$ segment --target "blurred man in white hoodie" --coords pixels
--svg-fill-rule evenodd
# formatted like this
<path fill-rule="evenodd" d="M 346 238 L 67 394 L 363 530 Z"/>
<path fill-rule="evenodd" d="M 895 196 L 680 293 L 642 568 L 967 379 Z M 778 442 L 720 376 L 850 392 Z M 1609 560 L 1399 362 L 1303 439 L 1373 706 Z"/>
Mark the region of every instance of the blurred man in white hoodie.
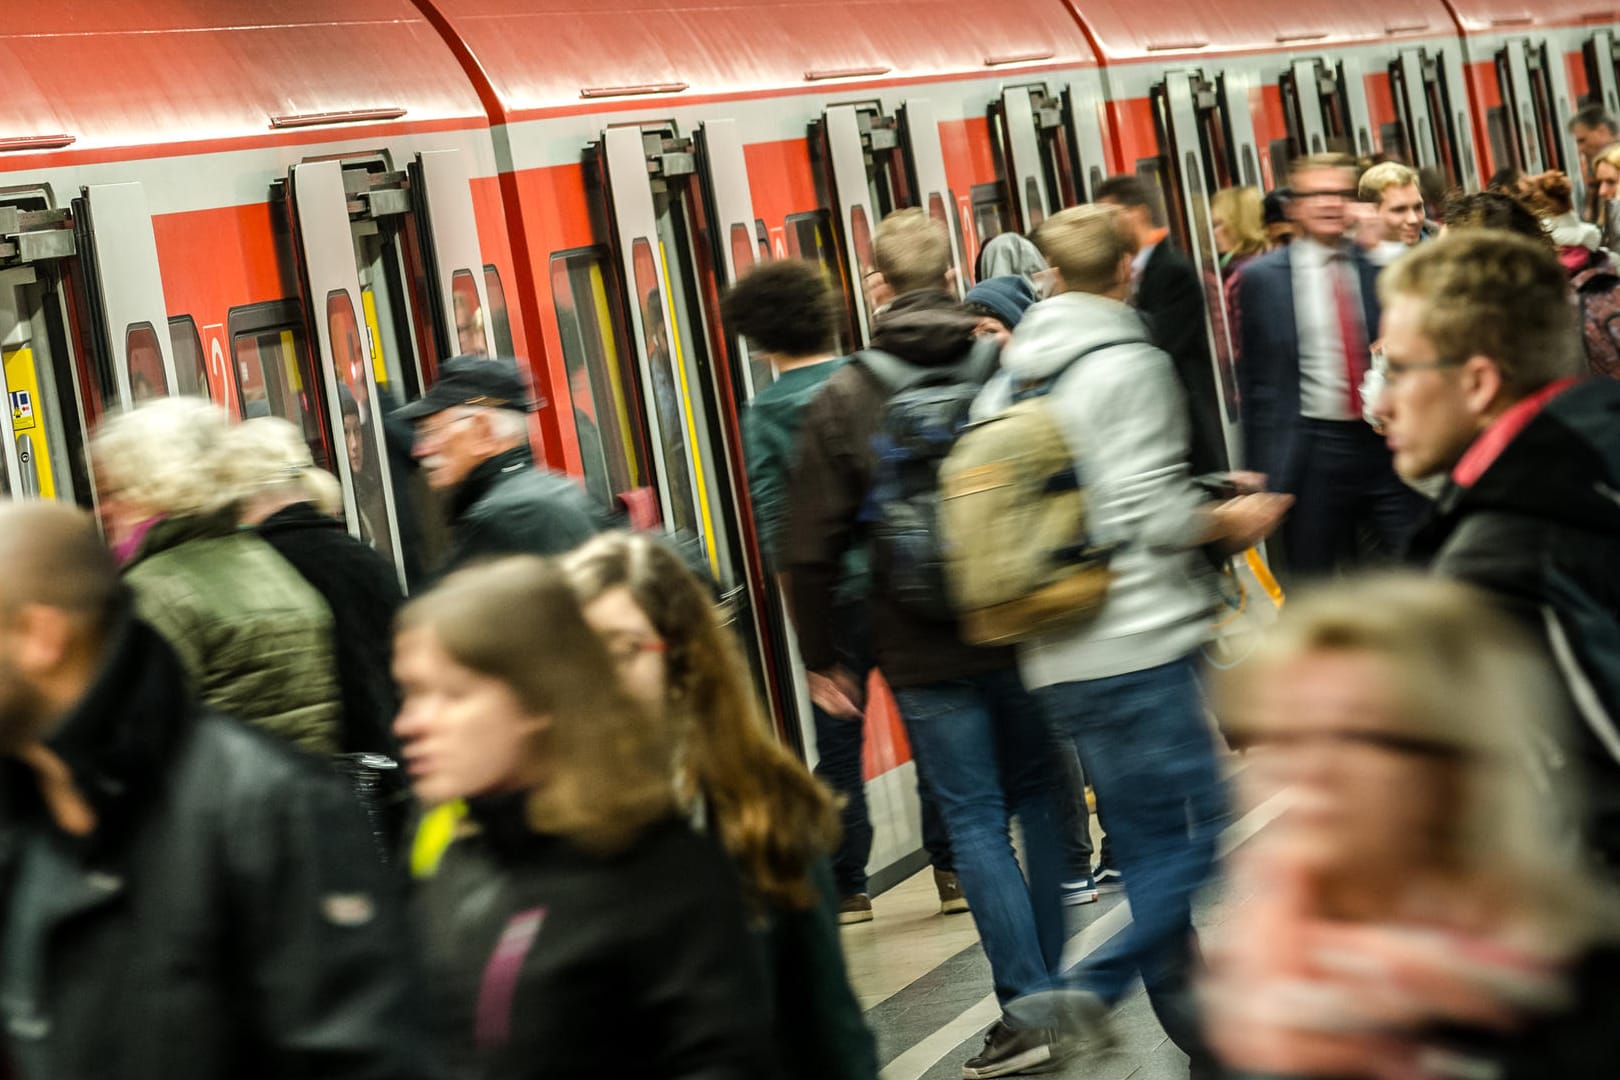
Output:
<path fill-rule="evenodd" d="M 1003 354 L 1003 368 L 975 405 L 975 415 L 992 415 L 1007 406 L 1018 389 L 1052 382 L 1048 400 L 1057 412 L 1088 488 L 1093 543 L 1116 546 L 1113 584 L 1097 617 L 1073 628 L 1021 647 L 1020 672 L 1055 726 L 1073 736 L 1109 821 L 1132 910 L 1132 927 L 1096 952 L 1074 973 L 1073 984 L 1095 1012 L 1120 1000 L 1139 971 L 1166 1033 L 1192 1058 L 1196 1076 L 1208 1067 L 1186 981 L 1192 938 L 1191 899 L 1211 870 L 1226 808 L 1210 730 L 1203 716 L 1196 657 L 1208 633 L 1213 602 L 1210 566 L 1199 549 L 1207 543 L 1238 551 L 1274 529 L 1291 500 L 1286 496 L 1251 494 L 1217 504 L 1208 503 L 1188 475 L 1188 425 L 1179 382 L 1168 355 L 1153 346 L 1138 315 L 1127 303 L 1134 245 L 1114 209 L 1094 205 L 1069 209 L 1044 222 L 1034 240 L 1060 276 L 1059 294 L 1030 308 Z"/>

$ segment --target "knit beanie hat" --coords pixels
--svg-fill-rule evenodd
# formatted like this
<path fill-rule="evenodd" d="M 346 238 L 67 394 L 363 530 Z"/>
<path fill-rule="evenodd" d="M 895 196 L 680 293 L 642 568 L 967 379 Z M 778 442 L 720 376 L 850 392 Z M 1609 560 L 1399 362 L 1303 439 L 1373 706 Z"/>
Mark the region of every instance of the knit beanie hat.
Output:
<path fill-rule="evenodd" d="M 1024 313 L 1038 298 L 1027 280 L 1018 274 L 990 278 L 981 282 L 967 292 L 964 304 L 981 307 L 991 312 L 1010 329 L 1016 328 Z"/>

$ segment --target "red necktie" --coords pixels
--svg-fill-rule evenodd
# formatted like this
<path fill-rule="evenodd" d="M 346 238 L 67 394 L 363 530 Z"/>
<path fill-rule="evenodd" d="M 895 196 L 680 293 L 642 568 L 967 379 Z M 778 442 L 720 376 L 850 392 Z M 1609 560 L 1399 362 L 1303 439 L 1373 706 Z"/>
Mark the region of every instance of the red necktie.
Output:
<path fill-rule="evenodd" d="M 1367 368 L 1368 356 L 1362 313 L 1359 309 L 1358 299 L 1349 279 L 1354 264 L 1342 254 L 1335 254 L 1329 261 L 1348 383 L 1348 408 L 1352 417 L 1359 417 L 1362 412 L 1360 385 Z"/>

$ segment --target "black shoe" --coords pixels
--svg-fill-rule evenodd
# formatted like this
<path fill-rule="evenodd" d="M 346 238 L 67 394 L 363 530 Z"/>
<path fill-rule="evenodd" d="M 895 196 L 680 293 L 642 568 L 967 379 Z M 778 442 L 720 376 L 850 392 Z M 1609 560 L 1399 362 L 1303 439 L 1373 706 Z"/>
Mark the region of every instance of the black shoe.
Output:
<path fill-rule="evenodd" d="M 1052 1030 L 1039 1028 L 1015 1029 L 998 1020 L 987 1033 L 982 1051 L 963 1065 L 962 1074 L 964 1080 L 983 1080 L 987 1078 L 1047 1072 L 1057 1068 L 1062 1062 L 1058 1036 Z"/>
<path fill-rule="evenodd" d="M 1110 864 L 1106 862 L 1100 862 L 1093 873 L 1093 879 L 1098 892 L 1105 895 L 1121 892 L 1125 888 L 1122 874 Z"/>

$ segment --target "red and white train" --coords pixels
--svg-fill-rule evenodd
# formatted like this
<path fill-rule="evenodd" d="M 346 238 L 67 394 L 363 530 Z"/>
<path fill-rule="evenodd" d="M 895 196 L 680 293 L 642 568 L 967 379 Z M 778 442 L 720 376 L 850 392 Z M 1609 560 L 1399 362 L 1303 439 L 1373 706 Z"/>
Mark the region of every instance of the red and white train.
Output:
<path fill-rule="evenodd" d="M 860 287 L 873 225 L 893 207 L 923 206 L 950 228 L 962 281 L 983 241 L 1082 200 L 1106 174 L 1132 170 L 1162 184 L 1179 242 L 1212 266 L 1206 196 L 1228 183 L 1274 185 L 1290 155 L 1332 147 L 1393 154 L 1471 188 L 1503 164 L 1580 172 L 1565 123 L 1588 100 L 1617 109 L 1616 6 L 1536 0 L 1245 0 L 1219 5 L 1183 0 L 730 0 L 351 0 L 340 13 L 312 0 L 75 0 L 16 11 L 0 33 L 0 347 L 14 430 L 0 457 L 11 493 L 94 504 L 84 439 L 103 415 L 154 393 L 206 393 L 239 416 L 270 412 L 296 421 L 343 484 L 352 523 L 367 509 L 375 543 L 399 561 L 398 519 L 381 434 L 385 405 L 418 396 L 444 356 L 477 351 L 526 357 L 545 407 L 537 414 L 536 447 L 604 502 L 632 488 L 653 491 L 664 522 L 697 536 L 745 631 L 785 736 L 801 742 L 789 637 L 753 539 L 737 437 L 738 407 L 773 374 L 718 325 L 718 293 L 758 259 L 820 261 L 848 299 L 847 346 L 865 339 L 870 313 Z M 905 742 L 880 693 L 867 760 L 880 836 L 873 864 L 896 872 L 918 845 Z"/>

